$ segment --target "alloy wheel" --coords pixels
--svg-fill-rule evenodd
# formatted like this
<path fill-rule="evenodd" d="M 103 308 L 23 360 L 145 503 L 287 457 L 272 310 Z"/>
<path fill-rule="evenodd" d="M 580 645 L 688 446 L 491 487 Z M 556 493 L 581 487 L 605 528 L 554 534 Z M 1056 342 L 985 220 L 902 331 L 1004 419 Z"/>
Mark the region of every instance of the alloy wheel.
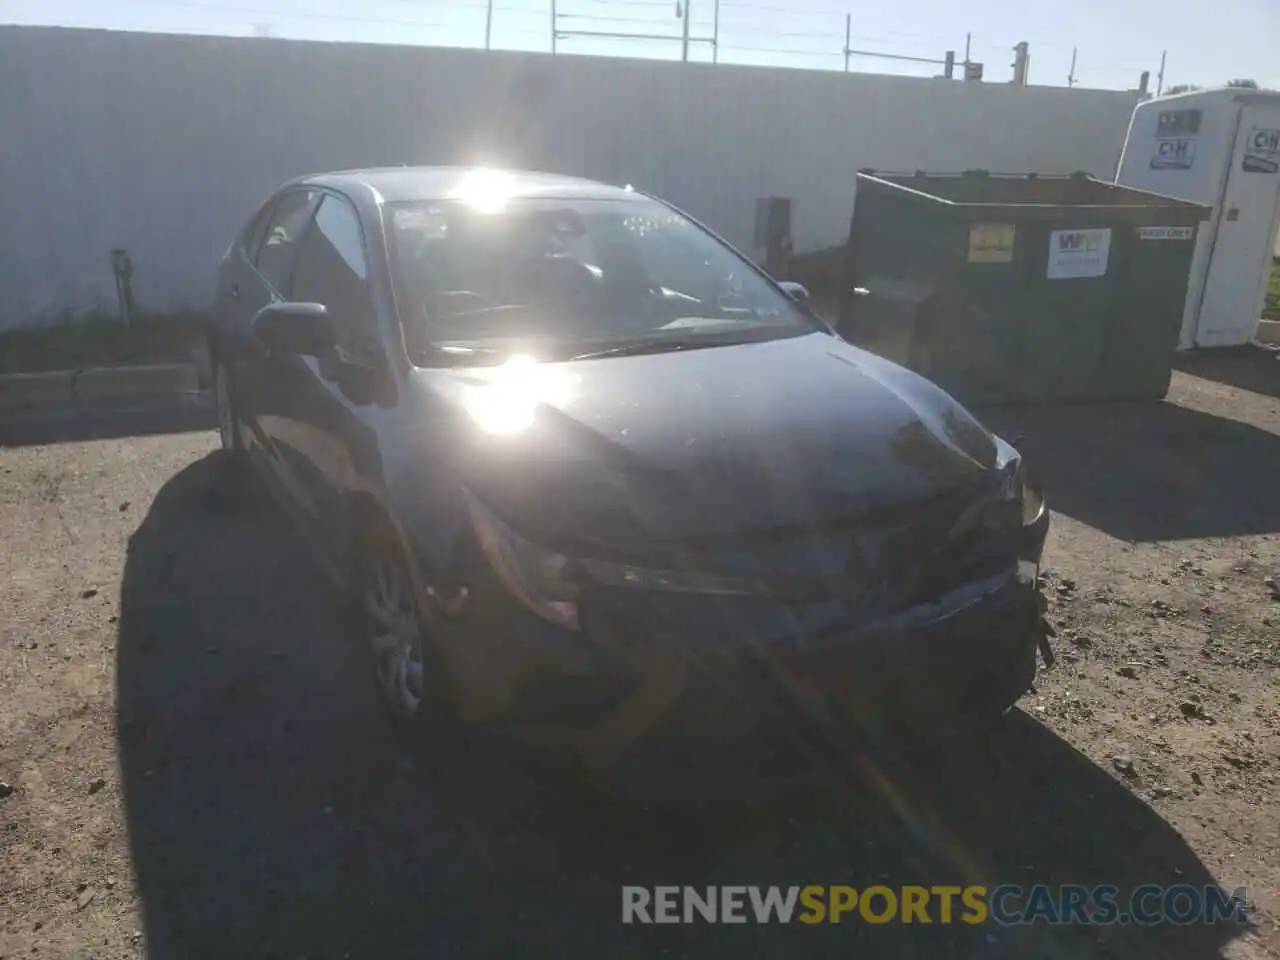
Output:
<path fill-rule="evenodd" d="M 237 450 L 235 418 L 230 394 L 229 379 L 225 367 L 219 365 L 216 370 L 215 383 L 215 394 L 217 413 L 218 430 L 222 449 L 228 451 Z"/>
<path fill-rule="evenodd" d="M 378 682 L 388 705 L 398 719 L 404 721 L 412 720 L 419 712 L 424 696 L 424 670 L 421 636 L 411 589 L 401 565 L 387 556 L 374 559 L 373 569 L 364 590 L 364 607 L 367 619 L 370 650 Z"/>

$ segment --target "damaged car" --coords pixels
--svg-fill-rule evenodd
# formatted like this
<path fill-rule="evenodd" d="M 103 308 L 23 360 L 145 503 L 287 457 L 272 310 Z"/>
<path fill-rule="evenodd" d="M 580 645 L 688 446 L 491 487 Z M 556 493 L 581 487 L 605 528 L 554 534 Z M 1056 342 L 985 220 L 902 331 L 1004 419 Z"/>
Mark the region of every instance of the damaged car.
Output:
<path fill-rule="evenodd" d="M 805 762 L 805 744 L 883 735 L 903 723 L 960 723 L 1005 712 L 1032 683 L 1041 636 L 1037 572 L 1049 522 L 1043 497 L 1018 452 L 924 378 L 844 342 L 810 307 L 802 287 L 775 281 L 690 216 L 642 192 L 566 177 L 484 169 L 400 168 L 308 176 L 281 187 L 249 221 L 221 258 L 210 340 L 221 442 L 229 473 L 261 476 L 360 612 L 360 640 L 388 717 L 405 731 L 480 729 L 573 758 L 582 768 L 621 778 L 652 776 L 661 762 L 707 773 L 727 758 L 781 773 Z"/>

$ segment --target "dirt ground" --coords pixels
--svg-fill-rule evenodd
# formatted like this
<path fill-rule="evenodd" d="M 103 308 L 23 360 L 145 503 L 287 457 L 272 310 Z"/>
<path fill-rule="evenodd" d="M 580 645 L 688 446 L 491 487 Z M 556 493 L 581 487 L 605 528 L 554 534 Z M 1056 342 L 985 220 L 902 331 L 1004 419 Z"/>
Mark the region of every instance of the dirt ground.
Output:
<path fill-rule="evenodd" d="M 581 794 L 523 769 L 442 771 L 398 751 L 385 735 L 331 591 L 295 537 L 266 503 L 229 504 L 217 493 L 213 435 L 205 432 L 10 446 L 0 450 L 0 782 L 0 957 L 298 958 L 695 956 L 1256 957 L 1280 955 L 1280 597 L 1273 578 L 1280 576 L 1280 358 L 1248 351 L 1188 363 L 1166 401 L 985 412 L 993 427 L 1019 435 L 1056 512 L 1044 572 L 1059 659 L 987 742 L 922 767 L 879 756 L 870 777 L 837 774 L 801 794 L 764 804 L 653 812 Z M 1252 923 L 1186 927 L 622 926 L 620 884 L 951 883 L 1217 884 L 1247 888 Z"/>

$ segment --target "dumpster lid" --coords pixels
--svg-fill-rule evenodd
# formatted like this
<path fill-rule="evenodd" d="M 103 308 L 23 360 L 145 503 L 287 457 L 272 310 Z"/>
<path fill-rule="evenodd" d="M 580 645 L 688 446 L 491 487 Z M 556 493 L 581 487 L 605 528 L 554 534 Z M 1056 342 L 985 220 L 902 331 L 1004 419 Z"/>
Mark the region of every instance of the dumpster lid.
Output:
<path fill-rule="evenodd" d="M 1064 208 L 1111 212 L 1111 216 L 1158 210 L 1164 217 L 1175 213 L 1178 220 L 1193 223 L 1209 219 L 1210 208 L 1169 196 L 1101 180 L 1082 172 L 1064 175 L 1000 174 L 980 170 L 957 173 L 900 173 L 863 170 L 858 173 L 858 186 L 900 192 L 904 199 L 909 195 L 920 202 L 946 205 L 956 214 L 980 214 L 985 216 L 995 212 L 1014 213 L 1018 219 L 1036 219 L 1060 216 Z"/>

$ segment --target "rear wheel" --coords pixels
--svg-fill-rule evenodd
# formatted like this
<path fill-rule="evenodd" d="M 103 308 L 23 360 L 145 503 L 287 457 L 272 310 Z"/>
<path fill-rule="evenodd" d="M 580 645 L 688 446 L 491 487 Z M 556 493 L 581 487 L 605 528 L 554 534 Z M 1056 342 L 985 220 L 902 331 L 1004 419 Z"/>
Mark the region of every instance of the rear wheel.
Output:
<path fill-rule="evenodd" d="M 217 423 L 223 462 L 223 474 L 221 480 L 224 492 L 233 496 L 244 494 L 248 471 L 248 457 L 240 432 L 238 415 L 234 403 L 229 372 L 225 364 L 214 362 L 214 389 Z"/>
<path fill-rule="evenodd" d="M 218 430 L 222 450 L 229 455 L 243 454 L 244 449 L 240 434 L 237 417 L 231 393 L 230 375 L 226 366 L 221 363 L 216 363 L 214 373 L 215 398 Z"/>

